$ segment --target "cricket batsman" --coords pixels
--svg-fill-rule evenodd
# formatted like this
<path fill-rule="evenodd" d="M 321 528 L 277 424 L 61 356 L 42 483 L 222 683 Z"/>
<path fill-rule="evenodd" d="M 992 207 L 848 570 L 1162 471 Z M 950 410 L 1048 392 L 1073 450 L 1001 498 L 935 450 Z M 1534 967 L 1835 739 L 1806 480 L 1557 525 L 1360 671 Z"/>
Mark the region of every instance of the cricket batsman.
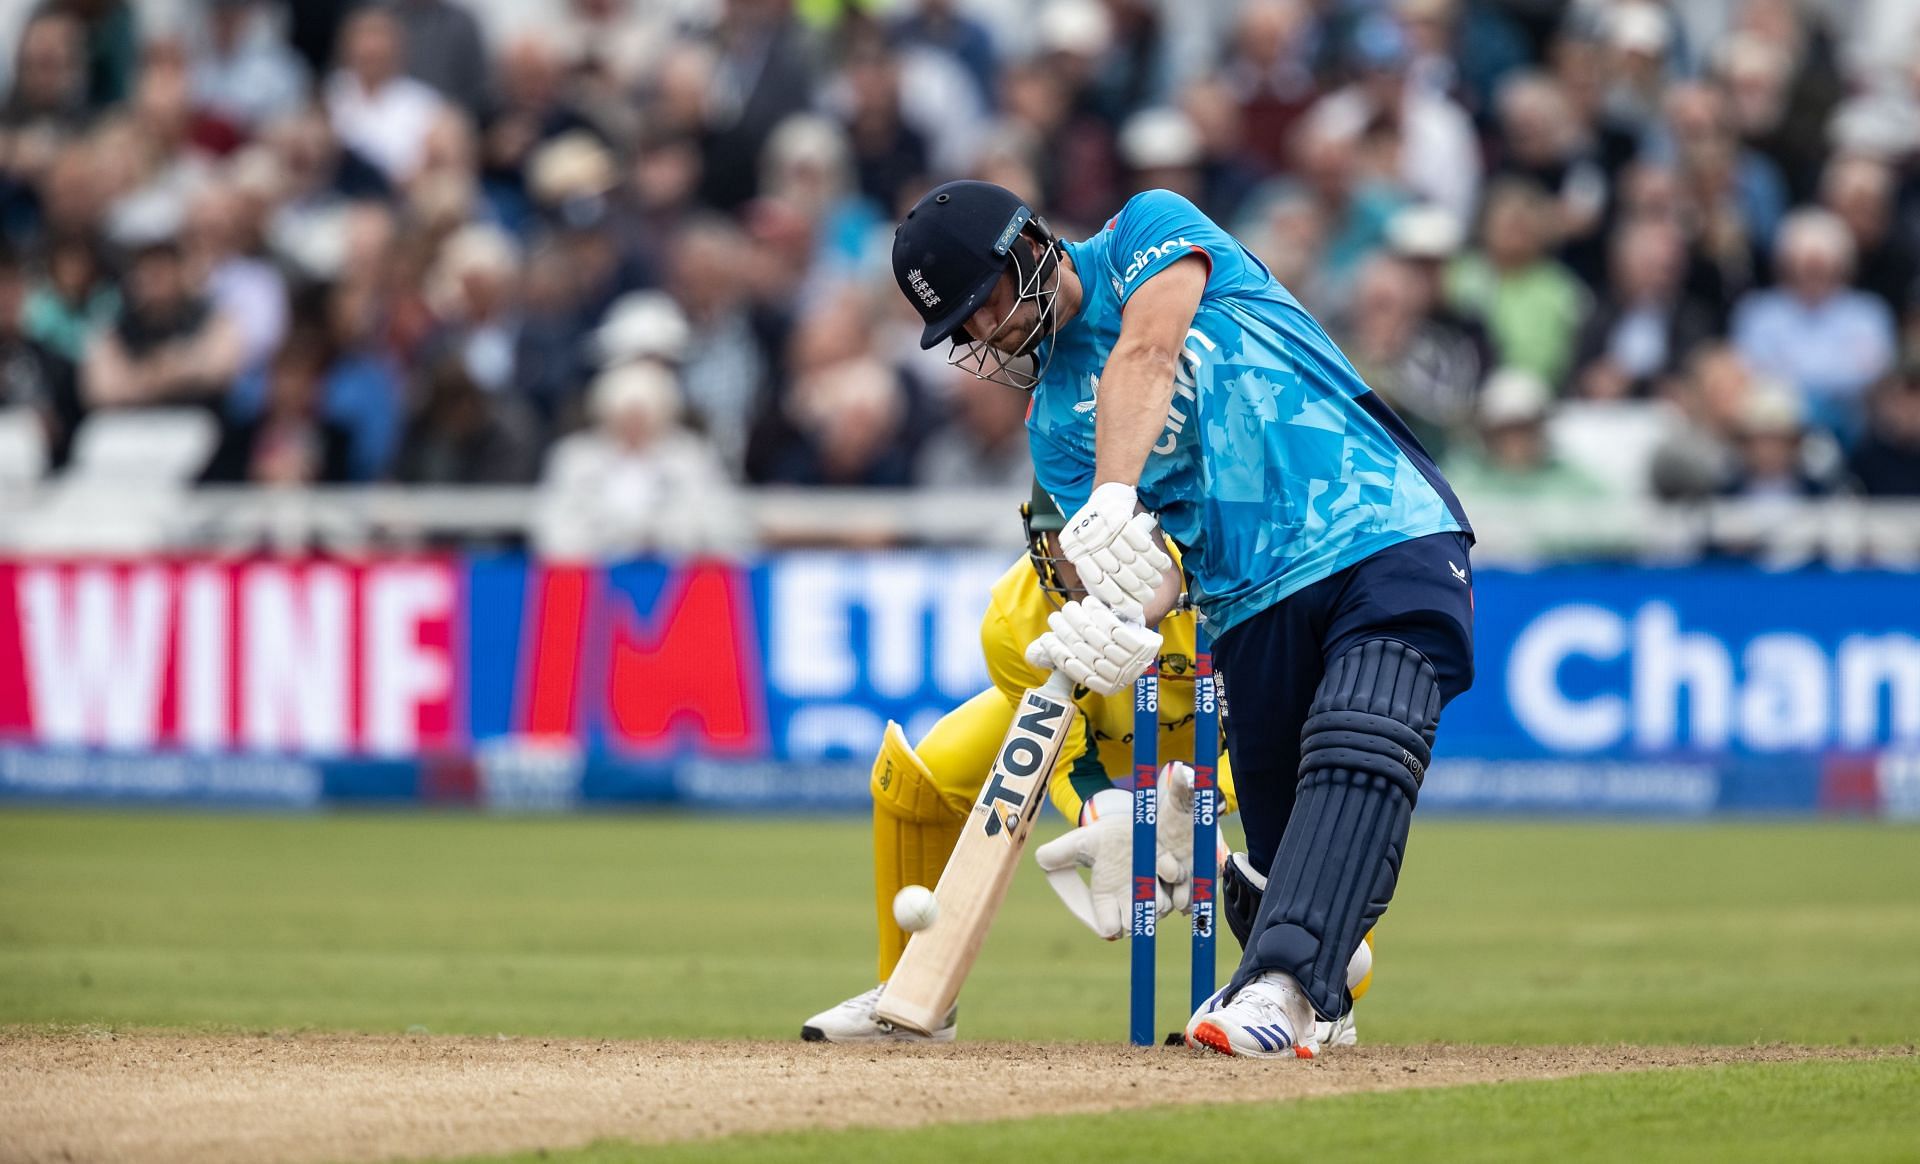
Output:
<path fill-rule="evenodd" d="M 1026 646 L 1047 630 L 1048 617 L 1084 595 L 1073 567 L 1058 552 L 1064 517 L 1037 483 L 1032 501 L 1021 508 L 1029 551 L 995 582 L 980 630 L 991 686 L 936 721 L 916 749 L 896 724 L 889 723 L 871 773 L 879 983 L 889 980 L 908 940 L 893 918 L 892 899 L 905 885 L 936 885 L 974 803 L 1023 691 L 1044 681 L 1045 672 L 1026 659 Z M 1110 940 L 1123 936 L 1131 900 L 1131 793 L 1115 786 L 1113 774 L 1131 774 L 1134 709 L 1130 690 L 1108 697 L 1079 686 L 1074 698 L 1081 710 L 1079 733 L 1067 742 L 1049 784 L 1049 797 L 1062 816 L 1079 827 L 1039 848 L 1035 857 L 1050 869 L 1089 868 L 1094 932 Z M 1192 756 L 1194 723 L 1192 680 L 1195 625 L 1191 611 L 1175 610 L 1161 621 L 1159 755 Z M 1157 827 L 1164 879 L 1158 895 L 1162 914 L 1190 908 L 1185 875 L 1192 865 L 1192 769 L 1180 762 L 1163 765 L 1158 786 L 1165 806 Z M 956 1036 L 957 1015 L 928 1037 L 883 1023 L 872 1014 L 881 989 L 876 987 L 805 1020 L 802 1039 L 827 1042 L 950 1041 Z M 1218 774 L 1224 815 L 1234 810 L 1230 755 L 1222 749 Z M 1353 966 L 1355 999 L 1364 994 L 1371 979 L 1371 951 Z M 1338 1029 L 1322 1032 L 1327 1041 L 1349 1046 L 1357 1041 L 1357 1029 L 1350 1019 Z"/>
<path fill-rule="evenodd" d="M 1225 694 L 1225 731 L 1248 852 L 1221 870 L 1221 906 L 1245 945 L 1235 974 L 1187 1022 L 1187 1044 L 1241 1057 L 1311 1058 L 1321 1044 L 1317 1025 L 1345 1017 L 1352 1006 L 1348 964 L 1392 898 L 1442 708 L 1472 683 L 1471 529 L 1461 506 L 1426 452 L 1300 304 L 1245 247 L 1181 196 L 1160 189 L 1135 196 L 1091 239 L 1063 242 L 1009 189 L 963 180 L 929 191 L 898 226 L 891 255 L 897 284 L 923 318 L 922 347 L 951 343 L 951 361 L 978 376 L 1033 393 L 1027 426 L 1037 480 L 1068 517 L 1059 545 L 1086 593 L 1050 615 L 1025 656 L 1102 696 L 1122 695 L 1163 649 L 1164 618 L 1180 588 L 1167 540 L 1180 548 L 1190 597 L 1212 635 Z"/>

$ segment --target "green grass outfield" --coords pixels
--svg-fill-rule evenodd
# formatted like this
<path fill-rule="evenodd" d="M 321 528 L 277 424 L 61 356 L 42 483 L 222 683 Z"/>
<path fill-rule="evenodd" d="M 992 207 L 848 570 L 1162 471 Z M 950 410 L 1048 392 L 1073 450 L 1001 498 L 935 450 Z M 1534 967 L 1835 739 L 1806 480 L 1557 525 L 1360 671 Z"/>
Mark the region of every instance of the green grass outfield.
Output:
<path fill-rule="evenodd" d="M 872 983 L 871 890 L 864 821 L 662 816 L 510 820 L 461 815 L 232 816 L 12 811 L 0 813 L 0 1024 L 541 1034 L 623 1037 L 793 1037 L 804 1016 Z M 1376 989 L 1360 1013 L 1367 1043 L 1920 1043 L 1920 828 L 1869 824 L 1630 825 L 1418 822 L 1399 896 L 1379 935 Z M 1584 1125 L 1590 1108 L 1658 1130 L 1665 1120 L 1709 1129 L 1690 1144 L 1747 1159 L 1736 1145 L 1859 1133 L 1845 1156 L 1920 1159 L 1919 1081 L 1905 1062 L 1769 1066 L 1312 1101 L 1256 1117 L 1367 1126 L 1322 1144 L 1401 1147 L 1415 1158 L 1470 1147 L 1507 1159 L 1472 1129 L 1502 1120 L 1605 1155 L 1606 1138 Z M 1032 871 L 1023 871 L 962 1002 L 966 1038 L 1120 1041 L 1125 1028 L 1127 951 L 1079 930 Z M 1075 1146 L 1177 1135 L 1193 1115 L 1135 1113 L 1046 1122 Z M 1162 1028 L 1185 1017 L 1185 935 L 1163 930 Z M 852 1133 L 736 1142 L 762 1159 L 820 1150 L 844 1156 Z M 959 1151 L 967 1132 L 913 1133 Z"/>

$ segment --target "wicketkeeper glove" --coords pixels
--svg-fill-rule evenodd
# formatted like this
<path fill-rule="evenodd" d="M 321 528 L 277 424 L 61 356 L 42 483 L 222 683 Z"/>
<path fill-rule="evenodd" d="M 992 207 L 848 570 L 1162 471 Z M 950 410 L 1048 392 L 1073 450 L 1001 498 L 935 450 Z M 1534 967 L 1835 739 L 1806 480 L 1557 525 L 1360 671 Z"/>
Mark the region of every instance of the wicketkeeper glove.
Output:
<path fill-rule="evenodd" d="M 1132 794 L 1122 789 L 1108 788 L 1097 793 L 1082 806 L 1080 826 L 1036 849 L 1035 860 L 1046 871 L 1049 883 L 1072 914 L 1105 940 L 1116 940 L 1126 931 L 1131 899 L 1131 860 Z M 1078 868 L 1089 869 L 1088 879 L 1082 882 Z"/>
<path fill-rule="evenodd" d="M 1086 504 L 1074 514 L 1060 535 L 1061 550 L 1072 563 L 1089 593 L 1114 609 L 1145 608 L 1173 564 L 1170 556 L 1154 541 L 1155 519 L 1151 513 L 1137 513 L 1137 492 L 1134 487 L 1110 481 L 1094 490 Z"/>
<path fill-rule="evenodd" d="M 1162 915 L 1171 911 L 1190 913 L 1194 843 L 1193 815 L 1194 771 L 1191 766 L 1179 761 L 1171 761 L 1162 767 L 1158 777 L 1157 834 L 1156 868 Z M 1224 838 L 1217 829 L 1214 834 L 1217 862 L 1224 862 L 1229 854 Z M 1216 821 L 1223 815 L 1222 802 L 1216 791 L 1215 805 Z"/>

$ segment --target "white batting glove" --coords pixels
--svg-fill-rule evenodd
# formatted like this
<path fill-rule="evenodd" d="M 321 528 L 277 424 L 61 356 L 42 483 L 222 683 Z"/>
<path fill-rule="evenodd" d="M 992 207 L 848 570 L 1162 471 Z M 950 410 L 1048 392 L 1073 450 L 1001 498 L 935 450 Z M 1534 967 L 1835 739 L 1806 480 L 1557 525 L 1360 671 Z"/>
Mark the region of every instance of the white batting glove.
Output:
<path fill-rule="evenodd" d="M 1116 940 L 1127 930 L 1131 899 L 1131 840 L 1132 794 L 1118 788 L 1108 788 L 1097 793 L 1082 806 L 1081 826 L 1037 848 L 1034 856 L 1069 911 L 1104 940 Z M 1089 870 L 1088 878 L 1083 882 L 1077 871 L 1081 867 Z"/>
<path fill-rule="evenodd" d="M 1146 607 L 1172 565 L 1171 557 L 1154 541 L 1155 519 L 1150 513 L 1138 513 L 1136 488 L 1115 481 L 1096 487 L 1086 504 L 1074 514 L 1060 535 L 1062 552 L 1073 564 L 1088 592 L 1116 610 Z"/>
<path fill-rule="evenodd" d="M 1163 637 L 1134 619 L 1124 619 L 1098 599 L 1091 596 L 1069 603 L 1048 617 L 1049 631 L 1029 645 L 1025 658 L 1036 667 L 1061 671 L 1074 682 L 1102 695 L 1113 695 L 1130 686 L 1157 658 Z"/>

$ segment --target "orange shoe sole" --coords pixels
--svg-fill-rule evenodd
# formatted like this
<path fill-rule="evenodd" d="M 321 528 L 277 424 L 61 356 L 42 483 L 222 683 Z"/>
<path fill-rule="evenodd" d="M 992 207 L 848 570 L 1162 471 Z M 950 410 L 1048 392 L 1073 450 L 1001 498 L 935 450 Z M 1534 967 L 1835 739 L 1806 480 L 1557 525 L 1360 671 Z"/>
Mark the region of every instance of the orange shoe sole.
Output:
<path fill-rule="evenodd" d="M 1238 1056 L 1226 1032 L 1211 1022 L 1202 1022 L 1187 1039 L 1187 1045 L 1191 1048 L 1204 1048 L 1223 1055 Z M 1293 1048 L 1296 1059 L 1312 1059 L 1314 1054 L 1313 1048 L 1296 1044 Z"/>

